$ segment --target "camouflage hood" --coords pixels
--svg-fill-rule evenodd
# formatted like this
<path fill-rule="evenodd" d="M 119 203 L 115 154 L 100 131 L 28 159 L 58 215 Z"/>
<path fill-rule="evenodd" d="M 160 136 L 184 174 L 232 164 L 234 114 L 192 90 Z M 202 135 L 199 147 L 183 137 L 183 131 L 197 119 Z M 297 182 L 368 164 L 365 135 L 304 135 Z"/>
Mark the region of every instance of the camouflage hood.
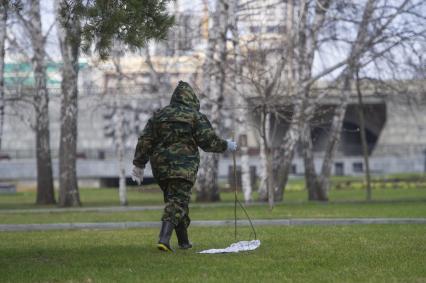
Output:
<path fill-rule="evenodd" d="M 182 104 L 195 109 L 199 112 L 200 107 L 200 103 L 194 91 L 191 86 L 187 83 L 180 80 L 178 85 L 173 92 L 170 104 Z"/>

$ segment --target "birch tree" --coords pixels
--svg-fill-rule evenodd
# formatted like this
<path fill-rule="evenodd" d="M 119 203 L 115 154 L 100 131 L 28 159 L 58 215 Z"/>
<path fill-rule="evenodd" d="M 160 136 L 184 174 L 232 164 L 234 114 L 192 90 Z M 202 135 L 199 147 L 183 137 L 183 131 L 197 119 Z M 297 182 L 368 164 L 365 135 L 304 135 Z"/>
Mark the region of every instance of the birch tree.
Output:
<path fill-rule="evenodd" d="M 79 59 L 81 36 L 81 30 L 80 17 L 78 13 L 74 12 L 75 7 L 71 7 L 68 0 L 64 0 L 56 3 L 56 7 L 58 23 L 58 36 L 63 63 L 62 70 L 61 93 L 62 93 L 61 110 L 59 156 L 59 186 L 60 188 L 59 201 L 60 206 L 76 206 L 80 205 L 80 201 L 77 178 L 76 165 L 77 141 L 78 103 L 78 87 Z M 82 3 L 74 3 L 77 6 Z"/>
<path fill-rule="evenodd" d="M 32 47 L 32 56 L 34 79 L 35 81 L 33 98 L 35 110 L 36 152 L 37 166 L 37 193 L 36 204 L 52 204 L 56 203 L 54 193 L 52 167 L 50 143 L 49 116 L 48 106 L 49 104 L 49 94 L 47 88 L 46 63 L 46 53 L 45 48 L 46 38 L 42 32 L 42 26 L 40 12 L 40 1 L 35 0 L 28 3 L 28 11 L 26 16 L 22 14 L 20 9 L 16 9 L 16 14 L 29 37 Z"/>
<path fill-rule="evenodd" d="M 224 100 L 225 70 L 227 55 L 226 36 L 228 28 L 228 10 L 229 6 L 227 0 L 217 0 L 215 10 L 212 14 L 211 21 L 209 28 L 206 56 L 203 68 L 203 90 L 201 102 L 201 111 L 206 114 L 209 118 L 213 127 L 217 130 L 221 130 L 221 112 Z M 219 188 L 217 182 L 219 158 L 219 154 L 204 154 L 202 151 L 200 166 L 196 185 L 197 191 L 196 201 L 220 201 Z"/>
<path fill-rule="evenodd" d="M 115 111 L 114 120 L 114 138 L 116 149 L 116 153 L 118 161 L 119 177 L 119 194 L 120 204 L 123 206 L 127 206 L 128 204 L 126 182 L 126 167 L 124 163 L 125 147 L 124 122 L 124 111 L 122 103 L 122 98 L 120 97 L 124 94 L 122 86 L 122 83 L 124 75 L 122 69 L 120 59 L 123 55 L 122 51 L 122 47 L 119 46 L 119 43 L 116 43 L 113 52 L 113 60 L 117 77 L 117 84 L 116 93 L 114 93 L 114 105 Z"/>
<path fill-rule="evenodd" d="M 354 78 L 359 69 L 366 66 L 371 62 L 381 57 L 407 40 L 412 40 L 404 35 L 412 34 L 412 31 L 400 30 L 395 33 L 395 29 L 391 25 L 403 15 L 409 12 L 419 4 L 411 1 L 402 1 L 398 3 L 386 3 L 382 6 L 378 1 L 367 1 L 363 9 L 362 19 L 358 27 L 357 35 L 352 44 L 348 57 L 347 65 L 342 73 L 343 81 L 340 96 L 340 102 L 335 111 L 326 148 L 324 159 L 322 164 L 318 187 L 321 192 L 327 197 L 330 185 L 330 179 L 332 163 L 341 134 L 345 112 L 348 104 L 349 96 L 352 91 L 352 86 L 355 80 Z M 366 197 L 371 199 L 371 194 Z"/>
<path fill-rule="evenodd" d="M 255 116 L 253 125 L 256 130 L 260 147 L 260 185 L 258 189 L 260 201 L 268 201 L 272 209 L 274 201 L 273 178 L 273 156 L 276 138 L 278 133 L 277 120 L 280 116 L 278 104 L 287 93 L 283 88 L 285 81 L 283 74 L 287 61 L 281 52 L 286 44 L 284 37 L 277 33 L 268 35 L 268 26 L 262 22 L 262 15 L 266 15 L 270 6 L 265 3 L 246 1 L 241 9 L 244 19 L 255 27 L 249 37 L 245 36 L 242 41 L 237 37 L 231 16 L 231 27 L 235 58 L 235 66 L 232 71 L 238 82 L 235 88 L 236 111 L 237 115 L 236 126 L 242 132 L 246 132 L 250 122 L 245 117 L 246 111 L 250 108 L 250 113 Z M 277 19 L 277 24 L 283 26 L 283 19 Z M 248 162 L 241 162 L 247 164 L 245 170 L 249 170 Z M 245 180 L 249 181 L 249 171 Z M 237 28 L 239 24 L 234 24 Z M 230 15 L 235 14 L 231 11 Z"/>
<path fill-rule="evenodd" d="M 250 173 L 250 167 L 249 160 L 247 135 L 249 131 L 248 123 L 247 120 L 249 115 L 247 114 L 248 107 L 245 95 L 242 88 L 243 82 L 242 77 L 243 73 L 242 66 L 243 68 L 243 63 L 240 44 L 240 38 L 238 26 L 238 20 L 239 0 L 233 0 L 230 5 L 229 10 L 229 28 L 232 34 L 233 53 L 234 57 L 233 59 L 235 63 L 234 65 L 233 88 L 233 95 L 235 111 L 234 112 L 235 117 L 234 119 L 235 123 L 234 127 L 235 131 L 235 137 L 239 143 L 240 149 L 239 151 L 241 160 L 241 176 L 242 180 L 241 184 L 245 202 L 247 203 L 252 201 L 252 187 Z"/>
<path fill-rule="evenodd" d="M 112 50 L 113 41 L 120 41 L 132 48 L 139 48 L 144 46 L 149 39 L 153 38 L 160 39 L 164 38 L 166 32 L 173 22 L 173 18 L 164 11 L 168 1 L 161 1 L 153 0 L 148 2 L 120 1 L 109 3 L 102 1 L 77 1 L 63 0 L 57 3 L 57 16 L 59 20 L 58 33 L 63 61 L 62 78 L 61 127 L 59 172 L 60 170 L 60 205 L 65 206 L 71 206 L 80 205 L 76 169 L 78 102 L 78 76 L 79 66 L 78 62 L 81 44 L 83 41 L 83 50 L 90 51 L 93 44 L 100 58 L 107 58 Z M 124 144 L 119 142 L 117 152 L 119 157 L 120 201 L 123 206 L 127 204 L 125 189 Z M 117 132 L 119 136 L 118 141 L 123 141 L 122 127 L 122 107 L 117 106 L 119 110 Z M 115 64 L 121 79 L 122 75 L 119 65 Z M 145 9 L 149 9 L 150 13 L 144 13 Z M 84 23 L 81 27 L 81 19 L 84 19 Z"/>
<path fill-rule="evenodd" d="M 5 107 L 4 82 L 4 77 L 5 55 L 6 31 L 6 26 L 8 14 L 8 1 L 1 1 L 0 4 L 0 152 L 2 148 L 2 141 L 3 131 Z"/>
<path fill-rule="evenodd" d="M 347 67 L 345 71 L 342 88 L 340 96 L 340 102 L 335 111 L 329 136 L 326 148 L 325 155 L 322 166 L 319 181 L 320 190 L 323 192 L 326 201 L 328 198 L 328 192 L 330 175 L 331 175 L 332 162 L 340 137 L 341 131 L 351 89 L 351 82 L 353 78 L 356 67 L 359 63 L 360 58 L 365 50 L 372 46 L 368 46 L 368 41 L 372 42 L 379 34 L 375 35 L 369 38 L 367 30 L 372 19 L 377 1 L 373 0 L 368 0 L 365 6 L 361 21 L 358 29 L 356 38 L 351 48 Z"/>
<path fill-rule="evenodd" d="M 294 9 L 293 2 L 288 14 L 298 13 L 297 17 L 291 17 L 297 19 L 295 27 L 296 31 L 289 33 L 292 37 L 288 39 L 295 43 L 290 46 L 295 46 L 291 59 L 292 64 L 288 65 L 288 74 L 291 74 L 294 81 L 291 85 L 290 94 L 293 98 L 293 114 L 290 123 L 277 154 L 274 156 L 278 174 L 274 184 L 274 189 L 277 201 L 282 200 L 283 196 L 283 190 L 288 179 L 288 175 L 291 167 L 295 146 L 299 139 L 304 116 L 304 110 L 309 93 L 310 88 L 313 82 L 312 77 L 312 71 L 314 58 L 318 43 L 318 39 L 319 33 L 324 24 L 327 12 L 332 0 L 315 1 L 316 4 L 310 5 L 309 1 L 304 0 L 300 2 L 298 9 Z M 310 9 L 313 9 L 313 19 L 310 18 Z M 324 71 L 323 75 L 328 72 Z M 337 68 L 337 66 L 332 67 Z"/>

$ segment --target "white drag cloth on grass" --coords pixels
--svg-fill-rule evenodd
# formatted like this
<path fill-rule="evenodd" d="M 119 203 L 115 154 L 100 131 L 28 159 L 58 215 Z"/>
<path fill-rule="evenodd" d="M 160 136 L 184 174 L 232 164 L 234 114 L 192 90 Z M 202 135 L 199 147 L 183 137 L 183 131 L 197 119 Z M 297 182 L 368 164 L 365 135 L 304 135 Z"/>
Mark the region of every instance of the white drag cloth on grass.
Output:
<path fill-rule="evenodd" d="M 229 253 L 236 253 L 244 251 L 249 251 L 257 249 L 260 245 L 261 244 L 260 240 L 253 240 L 251 241 L 240 241 L 236 243 L 231 244 L 229 247 L 222 249 L 211 249 L 198 252 L 199 253 L 204 254 L 208 254 Z"/>

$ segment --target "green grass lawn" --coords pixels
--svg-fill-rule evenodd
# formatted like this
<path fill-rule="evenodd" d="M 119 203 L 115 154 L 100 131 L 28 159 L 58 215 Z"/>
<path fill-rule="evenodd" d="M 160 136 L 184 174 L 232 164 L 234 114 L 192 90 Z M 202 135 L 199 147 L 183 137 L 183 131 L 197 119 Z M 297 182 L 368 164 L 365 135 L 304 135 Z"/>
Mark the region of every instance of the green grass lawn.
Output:
<path fill-rule="evenodd" d="M 310 202 L 306 201 L 306 191 L 288 191 L 285 195 L 285 201 L 276 205 L 272 212 L 266 204 L 255 204 L 247 206 L 247 210 L 253 219 L 305 218 L 380 217 L 426 217 L 426 189 L 411 188 L 413 189 L 374 189 L 373 194 L 375 202 L 370 203 L 364 202 L 364 191 L 355 189 L 347 190 L 332 190 L 330 194 L 331 201 L 327 203 Z M 48 223 L 95 222 L 140 221 L 158 221 L 161 216 L 161 210 L 113 212 L 81 212 L 71 211 L 48 213 L 5 213 L 0 209 L 0 224 Z M 233 193 L 222 193 L 222 202 L 211 205 L 206 205 L 194 203 L 190 203 L 190 215 L 193 220 L 208 220 L 233 219 L 234 215 L 233 206 Z M 117 196 L 117 191 L 110 189 L 82 189 L 81 193 L 84 207 L 110 206 L 116 204 L 114 201 Z M 33 208 L 33 203 L 34 192 L 23 192 L 16 195 L 0 195 L 0 208 Z M 139 192 L 133 189 L 129 193 L 130 204 L 135 206 L 158 205 L 162 206 L 162 194 L 152 189 Z M 240 219 L 246 219 L 240 208 L 238 211 Z"/>
<path fill-rule="evenodd" d="M 115 206 L 119 206 L 118 189 L 94 189 L 82 188 L 80 191 L 80 197 L 84 207 Z M 424 187 L 407 187 L 395 189 L 391 188 L 384 189 L 380 188 L 374 189 L 372 195 L 374 200 L 380 201 L 387 200 L 417 200 L 421 199 L 426 200 L 426 186 Z M 5 209 L 45 208 L 56 207 L 55 205 L 49 206 L 39 206 L 35 205 L 36 194 L 35 191 L 27 191 L 14 194 L 0 194 L 0 210 Z M 134 187 L 128 187 L 128 197 L 129 205 L 135 206 L 156 205 L 162 205 L 163 201 L 162 194 L 157 186 L 151 185 L 138 190 Z M 365 190 L 354 188 L 340 190 L 332 189 L 329 194 L 330 201 L 363 201 L 366 197 Z M 290 183 L 292 187 L 284 193 L 284 202 L 305 202 L 307 199 L 307 192 L 303 188 L 303 182 L 299 180 L 295 180 Z M 233 202 L 235 195 L 231 192 L 222 192 L 221 195 L 222 202 Z M 254 200 L 258 199 L 256 191 L 253 195 Z M 243 201 L 243 195 L 239 192 L 239 199 Z M 195 201 L 195 192 L 192 197 Z"/>
<path fill-rule="evenodd" d="M 80 188 L 80 196 L 83 206 L 88 207 L 111 206 L 119 206 L 118 190 L 114 188 L 107 189 L 103 188 L 102 189 L 94 188 Z M 9 209 L 42 208 L 56 207 L 55 205 L 47 206 L 39 206 L 35 205 L 36 193 L 35 191 L 25 191 L 23 192 L 18 192 L 15 194 L 8 194 L 0 195 L 0 209 Z M 147 189 L 137 189 L 134 187 L 129 187 L 127 195 L 130 205 L 151 205 L 160 204 L 162 201 L 160 190 L 155 186 L 148 186 Z M 58 196 L 58 192 L 56 191 L 56 197 Z"/>
<path fill-rule="evenodd" d="M 426 202 L 400 201 L 402 202 L 378 203 L 331 203 L 327 204 L 317 203 L 287 203 L 279 204 L 271 211 L 267 205 L 254 205 L 245 207 L 252 219 L 269 219 L 292 218 L 340 218 L 345 217 L 349 218 L 354 217 L 426 217 Z M 43 213 L 0 213 L 0 224 L 47 223 L 97 222 L 140 221 L 160 221 L 162 210 L 150 210 L 148 211 L 106 212 L 75 212 L 69 211 L 65 212 Z M 233 219 L 234 215 L 234 209 L 232 205 L 224 205 L 201 207 L 195 204 L 190 206 L 190 216 L 192 220 L 210 220 Z M 240 219 L 246 219 L 242 211 L 238 208 L 238 215 Z"/>
<path fill-rule="evenodd" d="M 233 242 L 233 228 L 203 227 L 190 228 L 190 235 L 195 248 L 189 251 L 178 251 L 172 255 L 160 252 L 155 249 L 158 229 L 136 229 L 112 231 L 60 231 L 38 232 L 8 232 L 0 233 L 0 282 L 426 282 L 426 225 L 357 225 L 353 226 L 258 227 L 258 237 L 263 242 L 259 250 L 238 254 L 208 255 L 195 254 L 195 251 L 211 248 L 222 248 Z M 249 232 L 248 228 L 239 228 L 240 239 L 247 239 Z M 174 238 L 171 245 L 176 245 Z"/>
<path fill-rule="evenodd" d="M 233 242 L 234 227 L 190 227 L 190 236 L 195 245 L 192 251 L 178 251 L 173 254 L 164 254 L 155 249 L 159 229 L 99 230 L 29 232 L 0 232 L 0 282 L 426 282 L 426 225 L 411 225 L 304 226 L 256 227 L 257 234 L 263 245 L 258 250 L 241 254 L 213 255 L 201 255 L 194 252 L 210 248 L 223 248 Z M 358 188 L 356 181 L 345 189 L 334 189 L 330 191 L 330 203 L 308 202 L 306 192 L 300 179 L 289 183 L 293 186 L 285 194 L 285 201 L 276 205 L 272 212 L 266 204 L 247 205 L 247 210 L 253 219 L 305 218 L 373 217 L 426 217 L 426 187 L 402 186 L 394 188 L 374 188 L 373 193 L 374 202 L 365 202 L 365 191 Z M 8 213 L 2 210 L 34 208 L 35 191 L 0 196 L 0 224 L 94 222 L 139 221 L 160 221 L 161 210 L 114 212 L 83 212 L 69 211 L 48 213 L 38 212 L 24 213 L 20 212 Z M 193 220 L 233 219 L 233 193 L 225 192 L 221 194 L 222 202 L 206 205 L 190 203 L 190 215 Z M 81 197 L 84 207 L 118 206 L 118 192 L 114 189 L 81 189 Z M 130 206 L 162 205 L 162 195 L 154 185 L 142 190 L 130 188 L 128 195 Z M 250 239 L 250 230 L 246 227 L 239 227 L 239 240 Z M 243 212 L 239 210 L 239 219 L 245 219 Z M 172 245 L 177 246 L 173 238 Z"/>

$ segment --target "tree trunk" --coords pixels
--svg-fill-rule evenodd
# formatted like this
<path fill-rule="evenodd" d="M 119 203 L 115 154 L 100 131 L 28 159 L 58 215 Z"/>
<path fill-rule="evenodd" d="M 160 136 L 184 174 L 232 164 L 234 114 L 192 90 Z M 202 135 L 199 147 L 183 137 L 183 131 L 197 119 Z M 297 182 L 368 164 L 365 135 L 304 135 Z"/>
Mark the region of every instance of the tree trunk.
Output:
<path fill-rule="evenodd" d="M 284 189 L 287 183 L 294 154 L 295 148 L 300 136 L 300 125 L 302 121 L 303 113 L 303 102 L 301 99 L 297 99 L 294 105 L 293 115 L 288 129 L 285 135 L 284 140 L 279 148 L 279 154 L 276 155 L 278 160 L 275 161 L 275 164 L 278 164 L 277 169 L 278 172 L 276 181 L 275 182 L 276 192 L 275 197 L 276 201 L 282 201 L 284 196 Z"/>
<path fill-rule="evenodd" d="M 272 156 L 272 152 L 271 147 L 269 147 L 266 154 L 267 158 L 266 157 L 267 163 L 267 177 L 268 199 L 268 203 L 271 210 L 273 209 L 275 200 L 275 190 L 273 181 L 273 169 L 272 162 L 273 164 Z"/>
<path fill-rule="evenodd" d="M 79 67 L 78 63 L 80 44 L 80 19 L 74 14 L 66 14 L 66 18 L 62 18 L 61 8 L 65 8 L 68 13 L 72 13 L 68 9 L 64 7 L 64 1 L 57 6 L 57 16 L 59 20 L 58 29 L 58 34 L 63 63 L 61 88 L 62 92 L 61 109 L 61 124 L 59 154 L 59 183 L 60 187 L 59 202 L 59 206 L 77 206 L 81 205 L 80 201 L 77 178 L 76 167 L 77 139 L 78 103 L 78 77 Z"/>
<path fill-rule="evenodd" d="M 117 90 L 114 96 L 115 98 L 114 103 L 115 113 L 114 134 L 114 140 L 116 144 L 116 152 L 118 161 L 119 169 L 119 193 L 120 205 L 125 206 L 129 205 L 128 204 L 126 182 L 126 176 L 124 160 L 125 154 L 124 112 L 121 95 L 123 95 L 123 86 L 122 88 L 123 73 L 121 67 L 121 58 L 123 48 L 118 41 L 116 44 L 113 51 L 114 53 L 113 58 L 116 71 L 118 78 L 117 86 Z"/>
<path fill-rule="evenodd" d="M 267 178 L 268 174 L 267 167 L 267 160 L 266 149 L 265 140 L 261 137 L 259 142 L 260 144 L 260 168 L 259 179 L 258 195 L 259 201 L 266 202 L 268 199 L 268 191 Z"/>
<path fill-rule="evenodd" d="M 270 129 L 270 120 L 271 114 L 266 112 L 265 109 L 261 114 L 261 121 L 260 153 L 261 165 L 260 172 L 261 170 L 260 177 L 260 183 L 258 191 L 259 197 L 259 201 L 263 201 L 265 202 L 269 200 L 270 193 L 271 189 L 271 177 L 270 173 L 272 173 L 271 164 L 272 160 L 271 159 L 271 154 L 269 137 Z"/>
<path fill-rule="evenodd" d="M 6 30 L 7 16 L 7 4 L 2 2 L 0 5 L 0 152 L 2 148 L 3 127 L 4 121 L 5 102 L 4 97 L 4 75 L 5 53 Z"/>
<path fill-rule="evenodd" d="M 362 95 L 360 86 L 359 73 L 357 69 L 356 76 L 356 83 L 358 99 L 359 109 L 358 108 L 359 113 L 360 127 L 360 134 L 361 138 L 363 155 L 364 158 L 365 170 L 366 196 L 366 201 L 371 201 L 372 197 L 371 180 L 370 176 L 369 157 L 369 152 L 366 137 L 365 129 L 364 108 L 362 97 Z"/>
<path fill-rule="evenodd" d="M 317 200 L 318 196 L 316 189 L 317 181 L 317 177 L 315 169 L 314 159 L 312 147 L 311 133 L 311 129 L 307 120 L 304 125 L 303 130 L 301 137 L 302 146 L 304 163 L 305 173 L 304 171 L 305 181 L 306 187 L 308 191 L 308 200 Z"/>
<path fill-rule="evenodd" d="M 243 146 L 240 151 L 241 153 L 241 160 L 242 188 L 245 202 L 248 203 L 252 201 L 252 188 L 250 170 L 248 148 L 247 146 Z"/>
<path fill-rule="evenodd" d="M 206 58 L 203 77 L 204 83 L 204 94 L 210 102 L 202 101 L 202 109 L 210 119 L 212 125 L 216 130 L 220 130 L 221 122 L 221 113 L 224 96 L 223 97 L 225 78 L 226 54 L 226 34 L 228 26 L 228 4 L 223 0 L 217 1 L 215 12 L 213 18 L 213 24 L 209 30 L 209 35 Z M 219 154 L 202 153 L 201 158 L 200 167 L 197 184 L 197 201 L 220 201 L 219 188 L 217 182 L 219 158 Z M 219 60 L 215 61 L 215 53 L 217 52 Z"/>
<path fill-rule="evenodd" d="M 46 83 L 47 79 L 46 73 L 45 56 L 45 40 L 42 32 L 42 28 L 40 16 L 40 5 L 39 1 L 31 1 L 30 15 L 29 16 L 30 38 L 33 49 L 33 67 L 35 83 L 35 90 L 34 101 L 36 117 L 36 147 L 37 169 L 37 195 L 36 204 L 55 204 L 53 181 L 50 142 L 49 119 L 49 113 L 48 109 L 49 99 Z"/>
<path fill-rule="evenodd" d="M 324 193 L 321 189 L 318 182 L 318 177 L 315 168 L 312 139 L 311 134 L 311 129 L 307 120 L 303 126 L 303 130 L 301 138 L 303 153 L 305 172 L 305 181 L 308 192 L 308 200 L 315 200 L 326 201 L 327 199 Z"/>
<path fill-rule="evenodd" d="M 340 102 L 335 110 L 329 134 L 329 137 L 326 148 L 323 162 L 321 170 L 321 174 L 319 180 L 320 189 L 324 194 L 327 199 L 330 185 L 330 179 L 331 173 L 334 157 L 339 141 L 340 141 L 341 131 L 346 110 L 351 89 L 350 84 L 352 73 L 349 69 L 345 75 L 344 82 Z"/>
<path fill-rule="evenodd" d="M 239 0 L 233 0 L 230 6 L 229 11 L 230 24 L 229 27 L 232 34 L 235 61 L 234 70 L 234 87 L 235 93 L 233 94 L 234 104 L 236 111 L 234 112 L 235 116 L 234 120 L 235 122 L 234 128 L 236 132 L 236 137 L 240 147 L 241 165 L 242 190 L 244 194 L 244 201 L 247 203 L 252 201 L 252 187 L 250 173 L 249 155 L 248 150 L 249 150 L 247 136 L 249 129 L 247 120 L 248 116 L 247 111 L 248 107 L 243 95 L 243 91 L 241 88 L 243 84 L 242 78 L 243 74 L 241 52 L 240 47 L 237 16 Z"/>
<path fill-rule="evenodd" d="M 292 119 L 279 149 L 278 160 L 276 160 L 278 176 L 275 181 L 276 193 L 276 200 L 281 201 L 284 196 L 284 190 L 287 183 L 295 148 L 300 136 L 302 130 L 301 126 L 306 118 L 304 114 L 310 91 L 309 81 L 312 76 L 312 68 L 318 40 L 319 32 L 325 21 L 325 17 L 332 0 L 315 1 L 315 15 L 311 24 L 309 20 L 309 1 L 303 1 L 298 5 L 299 15 L 297 20 L 298 29 L 296 33 L 291 33 L 296 35 L 289 38 L 296 43 L 294 51 L 290 51 L 291 59 L 291 68 L 289 72 L 290 77 L 296 77 L 295 87 L 291 87 L 291 95 L 296 97 L 294 102 Z M 293 0 L 288 3 L 288 16 L 294 12 Z M 293 43 L 288 46 L 294 47 Z M 297 69 L 298 72 L 292 71 Z"/>
<path fill-rule="evenodd" d="M 244 194 L 244 199 L 246 203 L 251 202 L 252 200 L 252 188 L 250 172 L 249 156 L 248 135 L 248 124 L 247 120 L 248 116 L 247 111 L 247 105 L 240 95 L 238 91 L 235 95 L 236 103 L 235 111 L 236 117 L 234 120 L 235 122 L 235 127 L 236 135 L 239 147 L 239 154 L 241 158 L 241 166 L 242 190 Z M 238 84 L 236 88 L 239 88 Z"/>
<path fill-rule="evenodd" d="M 123 108 L 120 101 L 119 97 L 116 106 L 117 111 L 116 113 L 117 117 L 117 121 L 115 124 L 116 141 L 117 147 L 117 155 L 119 166 L 119 195 L 120 203 L 123 207 L 128 205 L 127 193 L 126 182 L 126 176 L 124 160 L 124 155 L 125 151 L 124 144 L 124 135 L 123 131 L 124 123 L 124 117 Z M 118 96 L 120 93 L 115 95 Z"/>
<path fill-rule="evenodd" d="M 264 141 L 265 146 L 264 151 L 266 162 L 266 178 L 267 198 L 270 210 L 274 207 L 275 198 L 274 193 L 274 185 L 273 178 L 274 174 L 273 173 L 274 171 L 272 163 L 273 162 L 272 157 L 272 142 L 270 134 L 271 132 L 271 113 L 267 112 L 266 106 L 264 106 L 262 116 L 263 117 L 262 122 L 262 137 Z"/>
<path fill-rule="evenodd" d="M 220 201 L 220 197 L 219 190 L 217 182 L 218 170 L 218 163 L 219 159 L 217 154 L 208 153 L 202 152 L 201 157 L 202 164 L 201 164 L 197 180 L 199 189 L 197 192 L 196 201 L 201 202 L 206 202 L 210 201 L 214 202 L 216 201 Z"/>
<path fill-rule="evenodd" d="M 261 111 L 260 116 L 260 157 L 261 161 L 260 176 L 260 183 L 258 191 L 258 195 L 259 201 L 268 202 L 270 209 L 273 209 L 275 201 L 275 190 L 273 176 L 273 156 L 271 134 L 271 118 L 272 114 L 267 110 L 267 106 L 263 105 L 262 113 Z"/>
<path fill-rule="evenodd" d="M 351 90 L 351 83 L 355 70 L 358 70 L 359 59 L 367 46 L 374 38 L 377 34 L 369 39 L 368 38 L 368 27 L 374 13 L 374 8 L 377 2 L 376 0 L 368 0 L 364 8 L 362 19 L 358 29 L 356 38 L 352 45 L 350 52 L 348 63 L 348 66 L 344 72 L 343 81 L 343 85 L 340 97 L 340 102 L 335 111 L 331 127 L 321 170 L 321 174 L 319 180 L 320 188 L 324 193 L 327 198 L 330 185 L 330 180 L 331 170 L 334 158 L 334 155 L 341 135 L 341 131 L 346 110 Z"/>

